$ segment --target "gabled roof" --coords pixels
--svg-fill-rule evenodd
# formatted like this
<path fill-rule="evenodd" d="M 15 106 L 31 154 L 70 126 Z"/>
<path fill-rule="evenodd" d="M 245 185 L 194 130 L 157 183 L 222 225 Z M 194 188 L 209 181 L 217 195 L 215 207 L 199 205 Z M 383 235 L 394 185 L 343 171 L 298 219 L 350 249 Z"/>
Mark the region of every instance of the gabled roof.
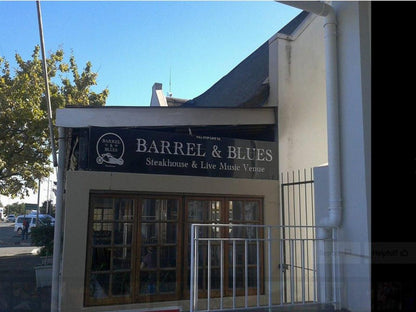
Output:
<path fill-rule="evenodd" d="M 226 75 L 206 91 L 197 97 L 184 103 L 181 107 L 258 107 L 262 106 L 267 102 L 269 94 L 269 85 L 268 81 L 269 73 L 269 41 L 267 41 Z M 279 30 L 277 34 L 282 34 L 288 36 L 292 36 L 309 15 L 307 11 L 303 11 L 293 19 L 289 23 Z"/>
<path fill-rule="evenodd" d="M 269 46 L 267 41 L 226 75 L 205 92 L 199 96 L 183 104 L 183 107 L 258 107 L 263 105 L 268 98 L 269 88 L 267 81 L 268 76 L 269 54 Z"/>
<path fill-rule="evenodd" d="M 310 13 L 306 11 L 303 11 L 294 18 L 291 21 L 278 31 L 279 35 L 280 34 L 288 35 L 288 36 L 292 35 L 306 18 Z"/>

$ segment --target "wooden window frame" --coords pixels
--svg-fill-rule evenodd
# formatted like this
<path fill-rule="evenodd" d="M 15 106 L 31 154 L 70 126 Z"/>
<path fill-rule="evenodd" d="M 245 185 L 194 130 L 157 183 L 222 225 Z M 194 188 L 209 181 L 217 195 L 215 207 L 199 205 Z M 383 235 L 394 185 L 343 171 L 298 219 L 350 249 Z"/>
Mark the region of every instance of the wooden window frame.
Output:
<path fill-rule="evenodd" d="M 263 224 L 264 202 L 263 197 L 257 196 L 207 195 L 183 194 L 132 193 L 114 192 L 110 193 L 98 192 L 91 192 L 90 196 L 88 228 L 86 254 L 86 265 L 84 285 L 84 306 L 103 306 L 107 305 L 184 300 L 189 299 L 189 267 L 188 260 L 190 251 L 187 247 L 190 237 L 190 223 L 202 223 L 213 224 L 212 220 L 204 220 L 193 222 L 188 222 L 188 205 L 191 200 L 204 201 L 220 201 L 220 219 L 213 223 L 231 223 L 229 219 L 230 201 L 253 201 L 258 202 L 258 219 L 238 222 L 233 219 L 233 223 L 239 223 Z M 131 290 L 129 296 L 116 296 L 105 298 L 91 298 L 89 285 L 91 276 L 94 272 L 91 267 L 92 263 L 92 253 L 95 246 L 93 242 L 94 204 L 95 199 L 112 199 L 114 204 L 114 200 L 121 199 L 133 200 L 133 206 L 132 234 L 130 246 L 131 250 L 130 277 Z M 144 221 L 142 217 L 142 204 L 145 199 L 164 200 L 177 200 L 177 219 L 164 222 L 155 220 L 154 223 L 177 223 L 176 244 L 169 243 L 164 245 L 158 242 L 155 247 L 168 246 L 176 246 L 176 288 L 175 293 L 153 294 L 141 294 L 139 290 L 141 269 L 140 269 L 142 245 L 141 236 L 141 228 L 143 223 L 153 223 L 148 220 Z M 229 243 L 225 242 L 224 247 L 224 296 L 232 296 L 232 289 L 228 284 L 229 277 L 228 268 L 231 267 L 228 258 Z M 264 265 L 260 265 L 260 292 L 264 294 Z M 264 264 L 264 244 L 261 244 L 260 253 L 260 262 Z M 249 295 L 255 295 L 257 291 L 257 287 L 249 287 Z M 211 297 L 220 296 L 219 290 L 211 289 Z M 237 288 L 236 296 L 244 295 L 244 288 Z M 200 290 L 201 298 L 207 295 L 206 290 Z M 224 237 L 226 229 L 222 228 L 221 236 Z M 158 267 L 156 271 L 161 272 L 162 268 Z M 112 244 L 109 248 L 116 248 Z M 109 274 L 114 274 L 110 269 Z M 114 228 L 111 235 L 114 236 Z M 116 222 L 111 220 L 112 225 Z M 109 257 L 111 262 L 113 258 Z"/>

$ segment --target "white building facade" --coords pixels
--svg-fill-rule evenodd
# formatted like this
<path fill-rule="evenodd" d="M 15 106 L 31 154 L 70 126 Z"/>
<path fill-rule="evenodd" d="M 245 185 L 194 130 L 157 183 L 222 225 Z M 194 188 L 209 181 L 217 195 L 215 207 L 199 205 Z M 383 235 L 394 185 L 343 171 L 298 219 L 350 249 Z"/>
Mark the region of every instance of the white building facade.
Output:
<path fill-rule="evenodd" d="M 163 294 L 150 301 L 140 291 L 140 277 L 128 285 L 135 285 L 134 294 L 120 298 L 117 294 L 125 294 L 124 284 L 114 284 L 112 278 L 120 273 L 111 267 L 103 270 L 111 276 L 105 286 L 117 288 L 116 295 L 109 299 L 100 299 L 92 281 L 100 274 L 101 268 L 95 267 L 97 246 L 92 242 L 96 237 L 91 228 L 100 226 L 101 231 L 110 231 L 101 226 L 107 222 L 93 212 L 110 205 L 102 199 L 107 197 L 122 198 L 133 206 L 158 197 L 162 200 L 176 200 L 184 205 L 184 212 L 192 211 L 192 201 L 211 201 L 212 212 L 217 211 L 216 205 L 222 205 L 224 215 L 218 223 L 229 221 L 231 207 L 238 202 L 261 205 L 261 217 L 254 220 L 257 226 L 280 226 L 275 238 L 279 240 L 286 235 L 301 235 L 295 231 L 281 232 L 281 226 L 303 226 L 314 227 L 327 225 L 333 182 L 333 161 L 330 155 L 335 126 L 328 122 L 328 82 L 325 32 L 326 18 L 304 11 L 249 57 L 252 67 L 243 62 L 211 89 L 199 97 L 190 101 L 178 101 L 178 107 L 171 107 L 163 94 L 161 85 L 155 83 L 150 108 L 62 109 L 57 116 L 57 125 L 68 134 L 91 127 L 126 128 L 140 128 L 144 130 L 158 130 L 162 126 L 181 135 L 187 132 L 212 130 L 213 137 L 245 136 L 251 140 L 263 140 L 278 147 L 273 161 L 279 176 L 272 179 L 257 178 L 201 177 L 184 174 L 153 174 L 149 172 L 96 172 L 89 167 L 79 171 L 76 163 L 58 182 L 62 197 L 57 199 L 57 209 L 61 208 L 63 244 L 55 249 L 61 252 L 54 263 L 54 270 L 60 274 L 58 293 L 51 301 L 62 311 L 148 310 L 175 307 L 184 310 L 198 309 L 195 298 L 199 294 L 209 302 L 211 285 L 203 286 L 192 295 L 192 285 L 175 289 L 170 301 L 162 298 Z M 311 303 L 329 304 L 352 311 L 371 311 L 370 231 L 371 197 L 371 118 L 370 70 L 371 60 L 371 2 L 336 1 L 331 3 L 337 21 L 336 32 L 337 96 L 338 120 L 335 124 L 339 156 L 339 173 L 335 182 L 340 190 L 339 224 L 332 225 L 335 234 L 331 239 L 333 258 L 320 257 L 318 240 L 311 248 L 317 248 L 317 253 L 305 253 L 304 246 L 295 251 L 274 245 L 268 250 L 266 241 L 261 241 L 257 260 L 262 262 L 262 271 L 257 273 L 257 286 L 250 288 L 244 295 L 243 287 L 234 292 L 231 282 L 226 284 L 228 299 L 236 297 L 247 298 L 246 304 L 256 301 L 264 306 L 281 306 L 295 304 L 301 310 Z M 184 242 L 190 238 L 191 231 L 185 227 L 179 230 L 182 240 L 178 247 L 183 253 L 176 259 L 177 279 L 170 277 L 173 284 L 179 285 L 181 279 L 192 278 L 192 254 Z M 257 85 L 250 94 L 245 94 L 233 105 L 221 96 L 223 90 L 231 86 L 242 85 L 248 72 L 256 71 L 258 75 L 250 81 L 251 86 Z M 308 179 L 312 189 L 294 189 L 291 194 L 308 204 L 302 206 L 282 200 L 284 185 L 291 185 Z M 140 239 L 118 246 L 113 235 L 111 250 L 130 248 L 137 261 L 141 258 L 142 247 Z M 157 151 L 186 154 L 179 144 L 163 143 Z M 136 233 L 143 232 L 142 224 L 151 221 L 133 219 L 126 223 Z M 80 155 L 82 144 L 76 147 L 75 140 L 67 145 L 68 155 Z M 224 268 L 220 263 L 215 269 L 231 270 L 233 261 L 229 257 Z M 301 267 L 298 272 L 289 268 L 295 266 L 294 258 L 300 259 Z M 204 262 L 205 267 L 194 267 L 208 275 L 210 264 Z M 267 160 L 267 147 L 256 156 L 262 160 Z M 125 271 L 140 272 L 138 262 Z M 213 108 L 218 102 L 209 99 L 223 99 L 223 108 Z M 305 263 L 314 258 L 310 276 Z M 223 298 L 217 284 L 215 289 L 217 298 Z M 326 272 L 326 262 L 331 262 L 331 270 Z M 295 290 L 296 278 L 303 281 Z M 158 249 L 170 246 L 154 243 Z M 305 283 L 305 277 L 313 279 L 309 284 Z M 303 177 L 299 181 L 295 179 L 300 172 Z M 158 267 L 158 274 L 168 268 Z M 320 238 L 317 230 L 312 239 Z M 282 256 L 285 252 L 291 254 L 287 259 Z M 296 177 L 285 182 L 285 176 Z M 120 220 L 110 220 L 119 226 Z M 283 295 L 284 289 L 291 293 Z M 233 304 L 227 308 L 238 308 Z M 239 308 L 244 310 L 244 302 Z"/>

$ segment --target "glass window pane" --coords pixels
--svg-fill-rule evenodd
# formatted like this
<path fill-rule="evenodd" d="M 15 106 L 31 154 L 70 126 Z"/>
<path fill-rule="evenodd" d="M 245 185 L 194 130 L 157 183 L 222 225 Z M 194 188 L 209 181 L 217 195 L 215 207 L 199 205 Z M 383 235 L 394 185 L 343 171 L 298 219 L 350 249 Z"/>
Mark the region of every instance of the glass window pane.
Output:
<path fill-rule="evenodd" d="M 118 244 L 127 245 L 131 244 L 132 240 L 132 232 L 133 224 L 129 223 L 114 223 L 114 244 Z"/>
<path fill-rule="evenodd" d="M 219 222 L 220 220 L 220 216 L 221 202 L 219 201 L 210 201 L 209 204 L 209 220 L 212 221 Z"/>
<path fill-rule="evenodd" d="M 158 252 L 157 248 L 150 246 L 149 246 L 145 248 L 142 248 L 141 253 L 142 257 L 141 258 L 141 262 L 140 269 L 144 270 L 145 269 L 153 269 L 157 268 L 158 261 L 157 263 Z"/>
<path fill-rule="evenodd" d="M 248 287 L 257 287 L 257 268 L 255 267 L 252 267 L 248 268 Z"/>
<path fill-rule="evenodd" d="M 167 219 L 168 221 L 172 221 L 177 220 L 178 216 L 178 214 L 179 200 L 175 199 L 171 199 L 167 200 Z"/>
<path fill-rule="evenodd" d="M 117 199 L 115 202 L 114 216 L 114 220 L 125 221 L 132 221 L 134 218 L 134 209 L 133 211 L 134 204 L 134 200 L 130 199 Z"/>
<path fill-rule="evenodd" d="M 155 221 L 159 219 L 159 201 L 154 199 L 144 199 L 142 203 L 142 220 L 145 221 Z"/>
<path fill-rule="evenodd" d="M 166 240 L 162 241 L 162 243 L 171 243 L 173 244 L 177 242 L 177 229 L 178 225 L 175 223 L 174 223 L 163 224 L 166 228 Z"/>
<path fill-rule="evenodd" d="M 108 274 L 93 274 L 91 275 L 90 284 L 90 296 L 94 298 L 104 298 L 108 297 L 109 291 L 109 281 L 110 275 Z"/>
<path fill-rule="evenodd" d="M 123 272 L 119 273 L 116 273 L 112 275 L 112 295 L 130 295 L 130 272 Z"/>
<path fill-rule="evenodd" d="M 158 241 L 158 224 L 150 223 L 143 223 L 141 226 L 142 244 L 156 244 Z"/>
<path fill-rule="evenodd" d="M 142 271 L 140 272 L 139 293 L 142 294 L 155 294 L 156 292 L 156 287 L 157 273 L 154 271 Z"/>
<path fill-rule="evenodd" d="M 111 243 L 112 229 L 112 224 L 110 223 L 94 223 L 93 226 L 93 244 L 96 245 L 110 245 Z"/>
<path fill-rule="evenodd" d="M 160 267 L 163 268 L 175 268 L 176 266 L 176 246 L 174 247 L 161 247 L 160 250 Z"/>
<path fill-rule="evenodd" d="M 193 222 L 197 221 L 202 222 L 220 222 L 221 213 L 220 215 L 221 207 L 221 201 L 201 200 L 192 200 L 188 202 L 188 220 Z"/>
<path fill-rule="evenodd" d="M 248 246 L 248 264 L 257 264 L 257 244 L 253 243 L 249 243 Z M 260 245 L 259 247 L 259 258 L 260 256 Z"/>
<path fill-rule="evenodd" d="M 238 267 L 235 270 L 236 274 L 235 278 L 235 282 L 236 288 L 243 288 L 245 283 L 245 279 L 244 276 L 245 276 L 244 272 L 244 268 Z M 233 287 L 233 270 L 230 266 L 229 271 L 229 283 L 228 287 L 232 289 Z"/>
<path fill-rule="evenodd" d="M 97 221 L 101 221 L 108 220 L 112 219 L 113 204 L 113 200 L 112 198 L 108 198 L 95 197 L 93 200 L 92 206 L 94 207 L 94 220 Z"/>
<path fill-rule="evenodd" d="M 246 227 L 244 226 L 233 226 L 235 227 L 231 227 L 229 231 L 230 235 L 230 237 L 237 238 L 246 238 Z"/>
<path fill-rule="evenodd" d="M 132 268 L 131 267 L 131 248 L 125 247 L 121 248 L 114 248 L 113 251 L 113 270 L 128 269 Z"/>
<path fill-rule="evenodd" d="M 229 201 L 229 220 L 232 221 L 239 221 L 243 220 L 243 215 L 242 211 L 243 203 L 242 201 Z"/>
<path fill-rule="evenodd" d="M 221 253 L 220 249 L 221 249 L 219 244 L 218 244 L 213 245 L 212 243 L 211 248 L 211 265 L 214 266 L 220 266 L 220 253 Z"/>
<path fill-rule="evenodd" d="M 245 257 L 245 244 L 241 243 L 236 243 L 235 246 L 235 251 L 232 244 L 229 247 L 229 263 L 232 264 L 233 258 L 233 252 L 235 252 L 235 256 L 236 258 L 235 260 L 237 265 L 244 265 Z"/>
<path fill-rule="evenodd" d="M 193 200 L 188 202 L 188 220 L 191 221 L 200 221 L 202 222 L 205 218 L 203 203 L 204 202 Z"/>
<path fill-rule="evenodd" d="M 160 274 L 160 284 L 159 282 L 160 293 L 175 293 L 176 291 L 176 271 L 172 270 L 167 270 L 169 271 L 161 271 Z"/>
<path fill-rule="evenodd" d="M 221 273 L 220 269 L 212 269 L 211 272 L 211 285 L 212 289 L 220 289 L 221 279 Z"/>
<path fill-rule="evenodd" d="M 246 201 L 244 207 L 244 212 L 245 218 L 243 218 L 247 221 L 258 221 L 259 219 L 259 202 L 255 201 Z"/>
<path fill-rule="evenodd" d="M 93 248 L 92 260 L 92 264 L 91 267 L 92 271 L 106 271 L 110 269 L 111 249 L 112 248 Z"/>

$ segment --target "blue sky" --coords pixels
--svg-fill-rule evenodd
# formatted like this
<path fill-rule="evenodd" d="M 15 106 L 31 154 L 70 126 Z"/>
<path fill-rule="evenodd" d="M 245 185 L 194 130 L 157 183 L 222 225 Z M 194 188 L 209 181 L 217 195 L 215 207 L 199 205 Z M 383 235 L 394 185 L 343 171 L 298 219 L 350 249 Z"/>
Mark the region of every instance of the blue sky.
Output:
<path fill-rule="evenodd" d="M 74 55 L 80 69 L 84 67 L 87 61 L 91 61 L 94 71 L 98 72 L 98 85 L 93 90 L 97 92 L 108 86 L 110 93 L 107 106 L 149 106 L 152 86 L 156 81 L 162 83 L 165 94 L 170 90 L 169 83 L 171 78 L 171 90 L 174 97 L 191 99 L 201 94 L 231 70 L 297 15 L 300 11 L 285 5 L 271 1 L 174 1 L 41 1 L 44 36 L 46 51 L 54 51 L 63 47 L 67 61 L 70 54 Z M 31 57 L 34 46 L 40 43 L 36 5 L 35 1 L 0 1 L 0 56 L 4 57 L 13 65 L 15 53 L 19 53 L 25 60 Z"/>

